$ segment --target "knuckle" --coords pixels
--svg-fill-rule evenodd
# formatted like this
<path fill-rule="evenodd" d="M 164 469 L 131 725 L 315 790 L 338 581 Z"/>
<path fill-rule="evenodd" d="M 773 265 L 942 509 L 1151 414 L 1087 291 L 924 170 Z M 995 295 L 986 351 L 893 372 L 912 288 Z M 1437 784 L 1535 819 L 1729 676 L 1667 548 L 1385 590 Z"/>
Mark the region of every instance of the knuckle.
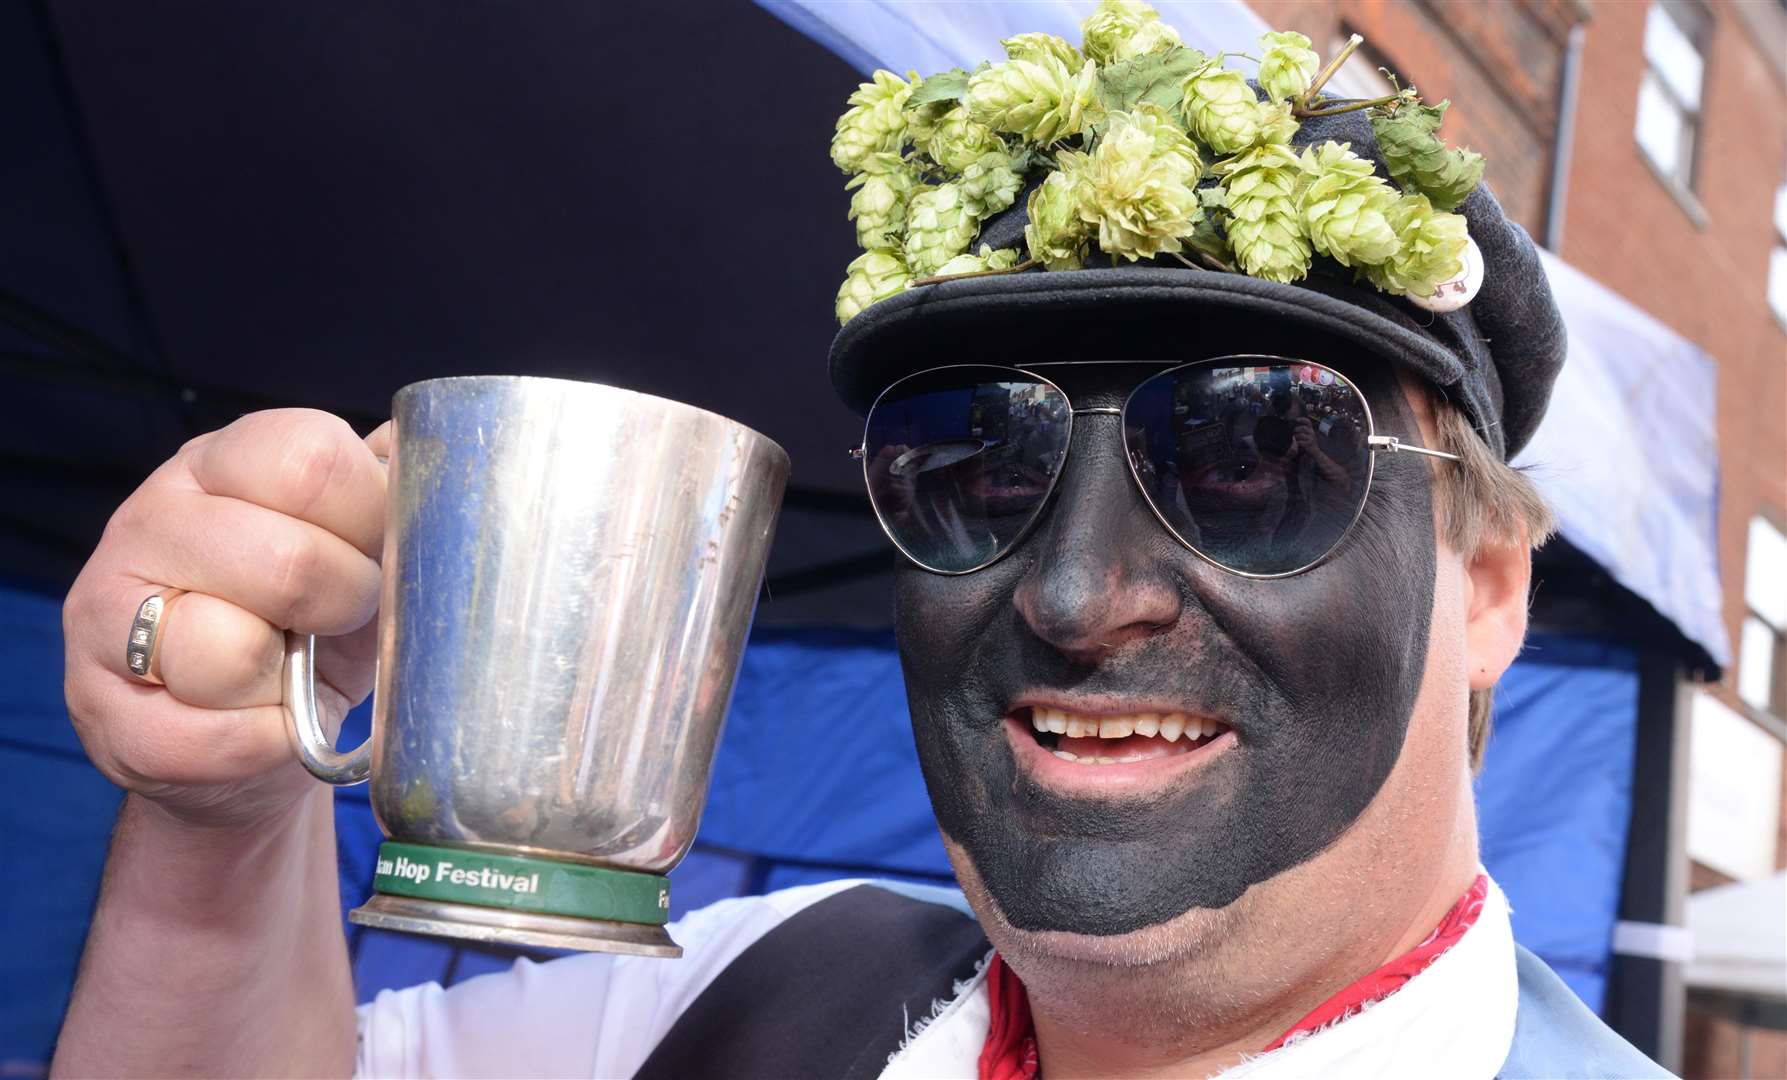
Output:
<path fill-rule="evenodd" d="M 264 613 L 276 627 L 291 628 L 306 608 L 306 603 L 316 584 L 315 577 L 319 568 L 320 558 L 316 543 L 309 537 L 292 528 L 273 541 L 267 554 L 268 610 Z"/>
<path fill-rule="evenodd" d="M 280 449 L 274 478 L 293 513 L 301 516 L 319 504 L 332 488 L 347 462 L 345 451 L 350 441 L 357 441 L 345 421 L 324 412 L 306 411 L 292 418 Z"/>
<path fill-rule="evenodd" d="M 120 539 L 142 531 L 148 522 L 149 514 L 141 488 L 120 504 L 108 519 L 102 532 L 101 545 L 116 544 Z"/>

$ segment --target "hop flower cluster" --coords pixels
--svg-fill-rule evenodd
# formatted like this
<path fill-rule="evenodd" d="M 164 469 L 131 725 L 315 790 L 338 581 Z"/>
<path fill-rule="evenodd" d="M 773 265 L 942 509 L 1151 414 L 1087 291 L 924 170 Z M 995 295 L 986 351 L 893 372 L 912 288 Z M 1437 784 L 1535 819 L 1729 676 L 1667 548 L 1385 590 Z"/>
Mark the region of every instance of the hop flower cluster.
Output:
<path fill-rule="evenodd" d="M 1312 101 L 1326 75 L 1306 36 L 1272 31 L 1259 39 L 1257 89 L 1242 72 L 1184 46 L 1179 34 L 1141 0 L 1105 0 L 1081 26 L 1080 44 L 1046 33 L 1020 34 L 1004 40 L 1005 60 L 923 78 L 878 71 L 851 96 L 832 138 L 831 157 L 849 178 L 850 217 L 864 253 L 850 264 L 836 300 L 840 322 L 918 283 L 956 275 L 1081 269 L 1096 255 L 1115 263 L 1166 259 L 1288 283 L 1304 279 L 1321 256 L 1329 273 L 1346 271 L 1392 294 L 1426 296 L 1460 271 L 1467 236 L 1464 219 L 1451 211 L 1475 188 L 1484 167 L 1481 156 L 1447 147 L 1437 134 L 1446 104 L 1424 106 L 1411 89 L 1371 102 Z M 1296 150 L 1290 146 L 1303 116 L 1368 107 L 1388 178 L 1349 145 L 1330 141 Z M 984 223 L 1024 198 L 1027 215 L 1022 248 L 978 244 Z"/>
<path fill-rule="evenodd" d="M 1090 154 L 1074 160 L 1078 216 L 1094 233 L 1098 247 L 1110 257 L 1137 261 L 1183 250 L 1182 240 L 1204 215 L 1195 188 L 1202 162 L 1187 136 L 1156 106 L 1143 105 L 1135 113 L 1112 113 L 1109 127 Z"/>

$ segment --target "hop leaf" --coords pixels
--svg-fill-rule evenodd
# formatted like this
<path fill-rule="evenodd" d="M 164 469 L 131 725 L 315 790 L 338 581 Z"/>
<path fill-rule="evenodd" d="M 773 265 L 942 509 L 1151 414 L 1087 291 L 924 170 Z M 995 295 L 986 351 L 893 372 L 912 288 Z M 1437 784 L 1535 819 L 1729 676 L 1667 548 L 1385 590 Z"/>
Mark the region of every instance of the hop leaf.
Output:
<path fill-rule="evenodd" d="M 979 232 L 979 219 L 971 213 L 960 183 L 946 183 L 915 194 L 907 207 L 907 230 L 904 249 L 906 265 L 913 277 L 930 276 L 956 255 L 966 252 Z"/>
<path fill-rule="evenodd" d="M 1078 71 L 1083 67 L 1086 59 L 1078 49 L 1061 37 L 1045 33 L 1024 33 L 1005 39 L 1001 42 L 1010 60 L 1035 60 L 1045 56 L 1059 60 L 1069 71 Z"/>
<path fill-rule="evenodd" d="M 975 120 L 967 107 L 958 105 L 945 113 L 937 123 L 926 145 L 932 159 L 951 172 L 960 172 L 989 153 L 1001 152 L 1006 148 L 997 134 L 986 125 Z"/>
<path fill-rule="evenodd" d="M 1076 74 L 1054 56 L 1041 55 L 1034 59 L 1010 60 L 978 72 L 971 77 L 967 103 L 973 118 L 997 131 L 1013 133 L 1029 141 L 1042 144 L 1081 133 L 1098 115 L 1096 64 L 1088 60 Z"/>
<path fill-rule="evenodd" d="M 1260 38 L 1261 57 L 1258 82 L 1271 100 L 1281 102 L 1299 97 L 1306 91 L 1319 67 L 1319 55 L 1311 49 L 1311 39 L 1297 32 L 1268 32 Z"/>
<path fill-rule="evenodd" d="M 994 250 L 987 245 L 981 245 L 978 255 L 965 253 L 954 257 L 937 270 L 937 276 L 992 271 L 1003 271 L 1012 269 L 1019 261 L 1019 252 L 1014 248 Z"/>
<path fill-rule="evenodd" d="M 1209 59 L 1196 49 L 1176 48 L 1102 66 L 1099 72 L 1100 101 L 1108 112 L 1125 111 L 1144 101 L 1175 110 L 1181 106 L 1183 80 L 1207 64 Z"/>
<path fill-rule="evenodd" d="M 966 96 L 970 74 L 959 67 L 925 77 L 914 89 L 907 102 L 910 107 L 938 104 L 947 106 L 959 102 Z"/>
<path fill-rule="evenodd" d="M 1464 149 L 1448 150 L 1437 134 L 1449 102 L 1443 101 L 1432 107 L 1416 102 L 1399 102 L 1393 110 L 1372 109 L 1371 123 L 1390 174 L 1404 190 L 1426 195 L 1436 209 L 1448 212 L 1461 204 L 1481 180 L 1485 163 L 1482 155 Z"/>
<path fill-rule="evenodd" d="M 1084 54 L 1100 64 L 1110 64 L 1178 46 L 1182 42 L 1176 30 L 1160 21 L 1158 12 L 1148 4 L 1134 0 L 1105 0 L 1081 25 Z"/>
<path fill-rule="evenodd" d="M 1388 224 L 1399 240 L 1396 252 L 1383 264 L 1363 267 L 1363 274 L 1383 291 L 1397 295 L 1431 296 L 1438 285 L 1459 275 L 1463 268 L 1463 254 L 1468 241 L 1467 223 L 1461 215 L 1438 211 L 1424 195 L 1404 194 L 1387 213 Z"/>
<path fill-rule="evenodd" d="M 1226 194 L 1220 184 L 1198 188 L 1199 201 L 1206 213 L 1186 239 L 1188 246 L 1227 265 L 1235 263 L 1235 256 L 1226 232 L 1220 223 L 1229 217 Z"/>
<path fill-rule="evenodd" d="M 963 202 L 969 214 L 979 220 L 983 220 L 1011 206 L 1024 185 L 1021 171 L 1012 157 L 1001 150 L 988 153 L 970 164 L 963 170 L 959 181 Z"/>
<path fill-rule="evenodd" d="M 1204 213 L 1195 190 L 1196 172 L 1185 156 L 1176 150 L 1160 151 L 1157 147 L 1158 126 L 1131 113 L 1113 113 L 1109 127 L 1079 168 L 1078 212 L 1085 223 L 1095 228 L 1099 247 L 1109 255 L 1135 261 L 1182 250 L 1181 238 L 1189 233 Z"/>
<path fill-rule="evenodd" d="M 1088 249 L 1088 227 L 1079 214 L 1078 186 L 1079 178 L 1077 165 L 1084 155 L 1065 153 L 1062 169 L 1050 173 L 1030 195 L 1027 206 L 1028 223 L 1025 228 L 1025 242 L 1031 257 L 1050 271 L 1081 268 Z"/>
<path fill-rule="evenodd" d="M 861 255 L 848 265 L 846 277 L 837 294 L 835 309 L 840 324 L 846 323 L 871 304 L 899 293 L 909 287 L 911 276 L 897 251 L 875 250 Z"/>
<path fill-rule="evenodd" d="M 849 217 L 855 222 L 858 242 L 865 250 L 898 250 L 905 225 L 907 203 L 919 186 L 917 175 L 904 166 L 898 154 L 875 154 L 865 161 L 866 168 L 846 185 L 847 190 L 854 189 Z"/>
<path fill-rule="evenodd" d="M 1183 111 L 1189 125 L 1198 138 L 1220 156 L 1240 153 L 1259 141 L 1262 120 L 1266 118 L 1255 93 L 1241 73 L 1223 68 L 1218 58 L 1191 75 L 1183 84 Z"/>
<path fill-rule="evenodd" d="M 904 139 L 906 120 L 903 109 L 915 86 L 889 71 L 878 70 L 873 75 L 871 82 L 862 84 L 848 99 L 849 109 L 838 119 L 831 145 L 831 158 L 841 171 L 851 174 L 862 171 L 862 162 L 872 154 L 898 151 Z"/>
<path fill-rule="evenodd" d="M 1350 145 L 1329 141 L 1305 149 L 1300 160 L 1304 176 L 1297 204 L 1305 228 L 1315 250 L 1347 266 L 1383 263 L 1398 251 L 1398 239 L 1385 214 L 1398 202 L 1398 191 L 1375 174 L 1373 164 L 1350 151 Z"/>
<path fill-rule="evenodd" d="M 1245 274 L 1287 284 L 1305 277 L 1314 254 L 1296 205 L 1297 188 L 1302 174 L 1298 157 L 1282 144 L 1264 144 L 1218 164 L 1230 218 L 1224 224 L 1237 261 Z"/>

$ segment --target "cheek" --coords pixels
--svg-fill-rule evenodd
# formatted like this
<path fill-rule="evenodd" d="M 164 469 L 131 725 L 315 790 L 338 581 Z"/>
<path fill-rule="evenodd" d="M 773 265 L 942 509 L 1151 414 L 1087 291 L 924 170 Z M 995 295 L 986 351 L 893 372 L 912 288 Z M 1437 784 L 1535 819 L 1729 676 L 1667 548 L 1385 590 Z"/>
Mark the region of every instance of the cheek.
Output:
<path fill-rule="evenodd" d="M 1011 616 L 1010 593 L 1012 586 L 1005 564 L 964 576 L 944 576 L 904 566 L 895 575 L 895 622 L 896 638 L 910 686 L 917 690 L 956 685 L 990 643 L 988 631 L 1001 617 Z M 1008 557 L 1003 563 L 1015 566 L 1020 560 Z M 915 710 L 922 703 L 914 697 Z"/>

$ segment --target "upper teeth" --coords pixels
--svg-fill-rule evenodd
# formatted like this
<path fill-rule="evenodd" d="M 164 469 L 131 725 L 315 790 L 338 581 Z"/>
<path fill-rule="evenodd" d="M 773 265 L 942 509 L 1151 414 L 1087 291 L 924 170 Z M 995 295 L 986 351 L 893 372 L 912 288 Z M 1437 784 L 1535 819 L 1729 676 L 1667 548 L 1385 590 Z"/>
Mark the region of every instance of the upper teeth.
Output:
<path fill-rule="evenodd" d="M 1140 713 L 1122 716 L 1090 717 L 1044 707 L 1034 707 L 1032 711 L 1032 724 L 1036 731 L 1065 735 L 1072 738 L 1091 737 L 1118 739 L 1132 735 L 1157 736 L 1171 742 L 1175 741 L 1183 734 L 1193 740 L 1215 735 L 1221 728 L 1215 720 L 1179 713 Z"/>

